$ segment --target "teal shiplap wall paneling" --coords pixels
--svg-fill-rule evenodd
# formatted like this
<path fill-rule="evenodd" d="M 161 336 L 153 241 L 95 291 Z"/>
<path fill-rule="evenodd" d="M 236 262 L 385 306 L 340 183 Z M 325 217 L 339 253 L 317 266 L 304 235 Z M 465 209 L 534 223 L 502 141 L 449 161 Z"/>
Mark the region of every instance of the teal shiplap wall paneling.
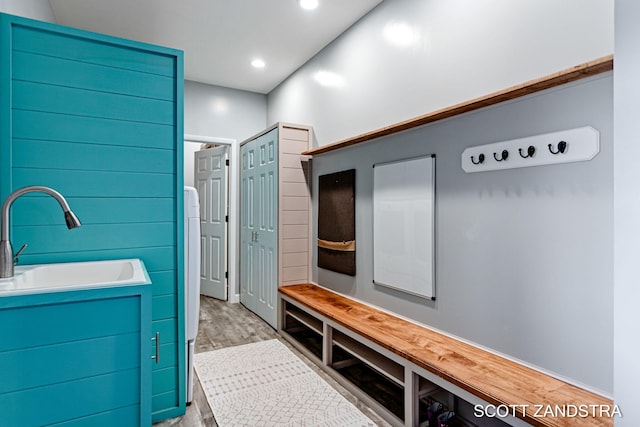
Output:
<path fill-rule="evenodd" d="M 149 425 L 151 420 L 150 351 L 148 344 L 151 331 L 151 289 L 149 285 L 132 285 L 89 290 L 58 292 L 0 298 L 0 323 L 13 326 L 0 329 L 0 370 L 2 374 L 0 385 L 0 424 L 9 426 L 64 425 L 106 426 L 115 425 Z M 111 312 L 120 315 L 105 319 Z"/>
<path fill-rule="evenodd" d="M 63 194 L 84 226 L 68 232 L 56 202 L 49 197 L 37 194 L 26 195 L 16 201 L 12 209 L 12 242 L 15 248 L 26 242 L 29 246 L 19 260 L 23 264 L 93 260 L 134 257 L 143 259 L 153 283 L 153 332 L 160 331 L 161 359 L 153 368 L 152 378 L 154 422 L 185 413 L 184 353 L 182 271 L 183 238 L 182 233 L 183 199 L 183 85 L 182 52 L 1 14 L 0 37 L 0 196 L 4 199 L 11 191 L 26 185 L 48 185 Z"/>

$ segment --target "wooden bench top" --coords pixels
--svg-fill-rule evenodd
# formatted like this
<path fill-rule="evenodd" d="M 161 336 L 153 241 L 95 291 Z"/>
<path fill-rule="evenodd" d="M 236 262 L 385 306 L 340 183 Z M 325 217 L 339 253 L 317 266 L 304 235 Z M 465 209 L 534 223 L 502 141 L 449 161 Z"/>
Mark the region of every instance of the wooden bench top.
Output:
<path fill-rule="evenodd" d="M 514 409 L 515 415 L 533 425 L 542 426 L 613 426 L 613 418 L 606 415 L 614 412 L 613 401 L 487 351 L 394 316 L 312 284 L 280 286 L 281 293 L 392 352 L 494 405 L 505 405 Z M 564 408 L 568 414 L 582 410 L 572 417 L 554 417 Z"/>

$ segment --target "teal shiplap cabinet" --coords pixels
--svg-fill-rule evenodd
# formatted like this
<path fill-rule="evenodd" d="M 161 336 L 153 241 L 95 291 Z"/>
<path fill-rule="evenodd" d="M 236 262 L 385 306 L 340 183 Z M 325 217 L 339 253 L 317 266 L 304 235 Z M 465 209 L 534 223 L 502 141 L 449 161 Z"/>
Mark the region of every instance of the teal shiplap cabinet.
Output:
<path fill-rule="evenodd" d="M 84 226 L 68 232 L 55 200 L 35 193 L 17 199 L 12 208 L 11 240 L 15 248 L 27 242 L 28 248 L 19 259 L 22 264 L 129 258 L 141 258 L 145 264 L 152 282 L 152 336 L 159 332 L 160 358 L 152 370 L 152 409 L 154 421 L 181 415 L 185 410 L 185 379 L 182 282 L 183 278 L 183 64 L 181 51 L 125 40 L 8 15 L 0 14 L 0 198 L 4 199 L 12 191 L 25 185 L 44 185 L 54 188 L 64 195 Z M 156 346 L 149 338 L 149 347 Z"/>
<path fill-rule="evenodd" d="M 0 370 L 0 425 L 21 427 L 49 425 L 68 426 L 148 426 L 151 422 L 151 362 L 148 340 L 151 330 L 151 290 L 149 285 L 129 285 L 77 291 L 55 292 L 18 296 L 0 296 Z"/>

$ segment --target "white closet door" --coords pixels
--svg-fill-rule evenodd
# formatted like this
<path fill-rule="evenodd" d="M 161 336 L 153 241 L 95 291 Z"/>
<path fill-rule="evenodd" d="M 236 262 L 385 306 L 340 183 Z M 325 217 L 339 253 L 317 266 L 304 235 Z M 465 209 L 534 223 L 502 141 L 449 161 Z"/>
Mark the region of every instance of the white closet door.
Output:
<path fill-rule="evenodd" d="M 242 193 L 241 244 L 241 267 L 240 272 L 241 302 L 273 327 L 277 328 L 278 247 L 278 131 L 275 129 L 264 135 L 243 145 L 241 149 L 242 167 L 241 189 Z"/>
<path fill-rule="evenodd" d="M 256 292 L 256 285 L 255 283 L 257 271 L 255 265 L 256 253 L 255 236 L 257 225 L 256 215 L 257 209 L 255 202 L 257 160 L 256 149 L 256 141 L 252 141 L 241 146 L 241 223 L 240 238 L 241 242 L 240 265 L 240 299 L 241 303 L 251 310 L 255 312 L 254 296 Z"/>

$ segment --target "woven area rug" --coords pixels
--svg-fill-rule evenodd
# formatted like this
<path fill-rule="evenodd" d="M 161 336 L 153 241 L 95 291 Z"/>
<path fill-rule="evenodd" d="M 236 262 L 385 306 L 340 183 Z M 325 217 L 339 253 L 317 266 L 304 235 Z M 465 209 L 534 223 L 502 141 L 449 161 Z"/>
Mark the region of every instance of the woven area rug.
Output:
<path fill-rule="evenodd" d="M 277 339 L 195 354 L 195 368 L 219 427 L 246 426 L 256 427 L 279 426 L 333 426 L 337 427 L 356 426 L 376 426 L 373 422 L 342 396 Z"/>

